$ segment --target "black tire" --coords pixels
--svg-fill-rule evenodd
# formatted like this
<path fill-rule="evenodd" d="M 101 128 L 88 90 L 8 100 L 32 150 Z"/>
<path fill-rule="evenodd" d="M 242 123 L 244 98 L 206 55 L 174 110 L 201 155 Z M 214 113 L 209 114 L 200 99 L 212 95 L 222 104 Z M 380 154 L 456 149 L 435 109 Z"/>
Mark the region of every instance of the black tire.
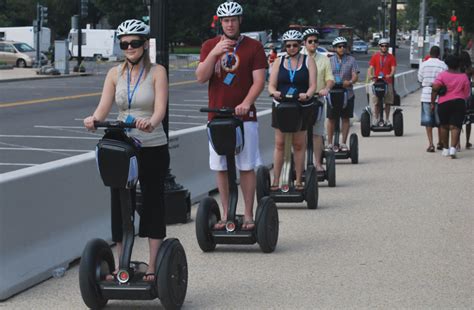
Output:
<path fill-rule="evenodd" d="M 401 112 L 397 112 L 393 114 L 393 124 L 395 136 L 403 136 L 403 115 Z"/>
<path fill-rule="evenodd" d="M 215 199 L 207 197 L 201 200 L 197 213 L 196 218 L 196 235 L 198 243 L 203 252 L 207 252 L 215 250 L 216 245 L 211 234 L 212 228 L 220 219 L 220 214 L 219 207 Z"/>
<path fill-rule="evenodd" d="M 368 112 L 364 110 L 361 115 L 361 121 L 360 119 L 361 125 L 361 135 L 364 137 L 369 137 L 370 135 L 370 116 Z"/>
<path fill-rule="evenodd" d="M 276 247 L 278 239 L 279 227 L 279 221 L 277 208 L 274 201 L 269 197 L 263 197 L 261 201 L 259 201 L 257 208 L 256 221 L 257 241 L 261 249 L 265 253 L 270 253 L 274 251 Z"/>
<path fill-rule="evenodd" d="M 26 61 L 23 59 L 18 59 L 16 62 L 16 66 L 20 68 L 26 68 L 27 66 Z"/>
<path fill-rule="evenodd" d="M 103 298 L 98 284 L 105 276 L 112 273 L 115 269 L 114 257 L 109 245 L 103 239 L 93 239 L 88 242 L 82 254 L 79 270 L 79 282 L 82 299 L 87 306 L 92 309 L 101 309 L 107 304 L 108 300 Z"/>
<path fill-rule="evenodd" d="M 178 239 L 171 238 L 164 241 L 160 248 L 157 258 L 157 279 L 158 295 L 162 304 L 165 309 L 180 309 L 184 301 L 187 292 L 188 276 L 188 269 L 186 255 L 184 249 Z"/>
<path fill-rule="evenodd" d="M 103 59 L 103 58 L 102 54 L 95 54 L 94 56 L 94 60 L 97 61 L 102 61 Z"/>
<path fill-rule="evenodd" d="M 329 150 L 326 154 L 326 169 L 328 184 L 329 187 L 335 187 L 336 185 L 336 167 L 335 156 L 334 152 L 330 151 Z"/>
<path fill-rule="evenodd" d="M 259 202 L 263 197 L 268 196 L 269 196 L 270 192 L 270 176 L 269 169 L 265 166 L 259 166 L 257 170 L 256 179 L 257 177 L 256 184 L 256 188 L 257 202 Z"/>
<path fill-rule="evenodd" d="M 349 142 L 350 150 L 351 163 L 354 164 L 358 164 L 359 153 L 358 138 L 357 134 L 353 133 L 354 134 L 351 134 Z"/>
<path fill-rule="evenodd" d="M 316 169 L 314 166 L 309 166 L 306 171 L 305 176 L 305 199 L 307 203 L 307 208 L 310 209 L 317 209 L 318 205 L 319 192 L 317 176 Z"/>

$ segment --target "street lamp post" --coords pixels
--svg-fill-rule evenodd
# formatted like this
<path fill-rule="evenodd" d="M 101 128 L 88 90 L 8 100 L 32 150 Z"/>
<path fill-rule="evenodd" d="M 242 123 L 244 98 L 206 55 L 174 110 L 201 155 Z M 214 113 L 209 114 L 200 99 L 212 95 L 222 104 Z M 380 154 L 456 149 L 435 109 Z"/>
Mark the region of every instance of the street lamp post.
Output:
<path fill-rule="evenodd" d="M 381 21 L 382 7 L 380 6 L 377 7 L 378 13 L 378 32 L 380 33 L 382 32 L 381 25 Z"/>

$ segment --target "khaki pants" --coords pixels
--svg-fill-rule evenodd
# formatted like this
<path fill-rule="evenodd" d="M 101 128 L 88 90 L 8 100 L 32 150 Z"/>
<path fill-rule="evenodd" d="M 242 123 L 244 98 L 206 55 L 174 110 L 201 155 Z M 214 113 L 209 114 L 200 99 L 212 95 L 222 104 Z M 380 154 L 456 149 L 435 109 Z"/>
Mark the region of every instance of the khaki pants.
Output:
<path fill-rule="evenodd" d="M 393 104 L 394 100 L 394 91 L 393 84 L 388 84 L 387 87 L 387 91 L 384 97 L 384 104 L 391 105 Z M 375 103 L 376 105 L 378 101 L 378 97 L 374 94 L 372 90 L 372 86 L 370 86 L 371 92 L 371 105 L 372 111 L 375 107 Z"/>

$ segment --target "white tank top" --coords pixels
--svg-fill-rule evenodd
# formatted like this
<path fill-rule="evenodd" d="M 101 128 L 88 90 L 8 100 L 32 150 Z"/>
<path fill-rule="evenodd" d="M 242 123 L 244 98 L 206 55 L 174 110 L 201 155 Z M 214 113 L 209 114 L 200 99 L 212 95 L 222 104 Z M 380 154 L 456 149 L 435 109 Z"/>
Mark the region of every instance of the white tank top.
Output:
<path fill-rule="evenodd" d="M 115 95 L 115 100 L 119 110 L 118 120 L 125 121 L 129 114 L 136 118 L 150 118 L 154 111 L 154 103 L 155 97 L 153 81 L 153 73 L 157 66 L 153 64 L 149 72 L 144 79 L 145 74 L 144 73 L 135 92 L 132 99 L 130 109 L 128 104 L 127 79 L 127 72 L 122 72 L 122 65 L 118 65 L 118 80 Z M 151 147 L 164 145 L 168 143 L 163 127 L 161 122 L 150 134 L 136 129 L 131 129 L 128 133 L 128 135 L 141 141 L 143 147 Z M 131 84 L 130 87 L 130 92 L 132 92 L 135 86 Z"/>

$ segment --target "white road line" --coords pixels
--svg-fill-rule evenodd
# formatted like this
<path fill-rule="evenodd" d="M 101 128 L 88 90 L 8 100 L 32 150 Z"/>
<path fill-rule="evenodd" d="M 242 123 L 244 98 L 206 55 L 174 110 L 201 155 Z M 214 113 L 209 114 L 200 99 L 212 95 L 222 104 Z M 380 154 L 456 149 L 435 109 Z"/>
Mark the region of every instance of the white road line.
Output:
<path fill-rule="evenodd" d="M 198 126 L 207 124 L 205 122 L 201 123 L 184 122 L 173 122 L 175 121 L 171 122 L 170 120 L 169 124 L 173 124 L 188 125 L 196 125 Z"/>
<path fill-rule="evenodd" d="M 64 136 L 50 136 L 30 135 L 0 135 L 0 138 L 37 138 L 56 139 L 71 139 L 90 140 L 97 140 L 97 137 L 84 137 Z M 100 137 L 103 135 L 96 135 Z"/>
<path fill-rule="evenodd" d="M 35 166 L 39 164 L 35 164 L 21 163 L 0 163 L 0 166 Z"/>
<path fill-rule="evenodd" d="M 191 107 L 193 106 L 200 107 L 204 107 L 208 105 L 199 104 L 201 105 L 197 104 L 174 104 L 172 105 L 179 106 Z M 207 100 L 204 102 L 208 102 Z"/>
<path fill-rule="evenodd" d="M 185 115 L 171 114 L 168 116 L 173 117 L 181 117 L 188 118 L 199 119 L 203 119 L 203 120 L 207 119 L 207 116 L 203 114 L 204 115 L 195 116 Z"/>
<path fill-rule="evenodd" d="M 83 126 L 56 126 L 38 125 L 33 126 L 36 128 L 43 128 L 60 129 L 85 129 L 85 127 Z"/>
<path fill-rule="evenodd" d="M 187 102 L 206 102 L 206 104 L 209 100 L 207 99 L 185 99 L 182 101 Z"/>
<path fill-rule="evenodd" d="M 83 150 L 65 149 L 48 149 L 40 148 L 26 147 L 12 148 L 0 147 L 0 150 L 5 150 L 10 151 L 8 150 L 17 151 L 38 151 L 57 152 L 76 152 L 83 153 L 92 151 L 92 149 L 87 150 Z"/>

